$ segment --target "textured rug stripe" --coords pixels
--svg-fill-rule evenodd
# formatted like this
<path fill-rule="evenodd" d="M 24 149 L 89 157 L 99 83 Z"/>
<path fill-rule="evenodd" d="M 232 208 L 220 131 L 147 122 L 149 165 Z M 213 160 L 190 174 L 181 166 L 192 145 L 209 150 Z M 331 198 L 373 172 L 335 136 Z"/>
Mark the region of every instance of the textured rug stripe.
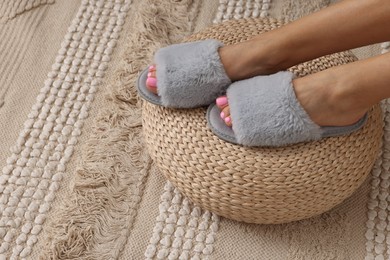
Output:
<path fill-rule="evenodd" d="M 3 0 L 0 6 L 0 22 L 4 23 L 17 16 L 41 5 L 50 4 L 54 3 L 56 1 L 54 0 Z"/>
<path fill-rule="evenodd" d="M 233 19 L 252 18 L 256 18 L 260 17 L 263 18 L 268 16 L 268 12 L 270 8 L 271 4 L 271 0 L 219 0 L 219 5 L 217 13 L 213 23 L 218 23 L 229 20 Z"/>
<path fill-rule="evenodd" d="M 389 212 L 390 208 L 389 204 L 390 198 L 389 194 L 390 180 L 390 148 L 389 144 L 390 128 L 390 100 L 384 100 L 382 103 L 382 109 L 384 113 L 384 122 L 385 122 L 382 154 L 377 161 L 372 172 L 371 187 L 368 204 L 368 209 L 366 226 L 367 230 L 365 235 L 367 240 L 366 245 L 367 254 L 365 260 L 382 260 L 390 258 L 390 217 Z M 382 54 L 388 51 L 389 44 L 385 42 L 382 46 Z"/>
<path fill-rule="evenodd" d="M 40 21 L 44 16 L 48 7 L 44 6 L 33 12 L 29 12 L 25 14 L 17 20 L 13 20 L 4 25 L 0 24 L 2 28 L 0 36 L 1 41 L 0 42 L 0 60 L 2 61 L 0 65 L 0 100 L 4 97 L 17 70 L 23 61 L 24 55 Z M 18 53 L 16 60 L 15 58 L 15 53 Z"/>
<path fill-rule="evenodd" d="M 171 260 L 176 259 L 208 259 L 214 250 L 213 246 L 218 228 L 219 220 L 218 216 L 193 205 L 187 199 L 182 196 L 178 190 L 174 188 L 168 181 L 164 188 L 164 192 L 161 197 L 159 208 L 159 215 L 156 219 L 156 223 L 149 245 L 146 250 L 145 255 L 145 259 L 167 259 Z"/>
<path fill-rule="evenodd" d="M 385 124 L 384 129 L 383 146 L 382 153 L 376 163 L 372 172 L 371 189 L 369 197 L 367 218 L 366 226 L 367 230 L 365 235 L 367 240 L 366 243 L 366 260 L 382 260 L 390 258 L 390 204 L 389 206 L 390 198 L 389 194 L 390 180 L 390 145 L 389 141 L 390 133 L 390 100 L 389 99 L 382 101 L 382 108 L 384 115 L 384 120 Z M 385 42 L 381 44 L 381 53 L 383 54 L 389 52 L 390 48 L 390 42 Z"/>
<path fill-rule="evenodd" d="M 178 259 L 209 259 L 212 255 L 219 225 L 220 219 L 218 216 L 208 211 L 203 210 L 189 202 L 188 199 L 182 197 L 178 190 L 174 188 L 170 182 L 167 182 L 164 188 L 164 193 L 161 195 L 159 207 L 159 215 L 156 219 L 156 223 L 145 254 L 145 259 L 167 259 L 171 260 Z M 217 23 L 233 19 L 237 19 L 253 17 L 266 17 L 271 4 L 271 0 L 220 0 L 217 13 L 212 23 Z"/>
<path fill-rule="evenodd" d="M 0 249 L 0 259 L 6 259 L 25 258 L 30 254 L 40 232 L 57 190 L 65 173 L 66 165 L 72 154 L 95 94 L 107 67 L 107 63 L 114 48 L 125 17 L 129 1 L 106 1 L 84 0 L 63 41 L 51 71 L 41 90 L 15 145 L 10 149 L 12 155 L 7 158 L 7 164 L 3 169 L 0 179 L 0 236 L 1 240 Z"/>
<path fill-rule="evenodd" d="M 146 67 L 151 58 L 154 51 L 164 45 L 170 44 L 192 31 L 192 23 L 198 11 L 200 1 L 184 0 L 180 1 L 174 0 L 164 1 L 144 0 L 135 2 L 130 11 L 135 16 L 131 18 L 130 29 L 131 33 L 125 42 L 127 47 L 121 58 L 121 64 L 113 76 L 112 86 L 108 86 L 107 105 L 99 111 L 99 115 L 94 120 L 94 126 L 88 140 L 82 149 L 80 164 L 77 170 L 72 191 L 72 196 L 61 206 L 55 221 L 52 225 L 42 257 L 48 256 L 52 259 L 118 259 L 132 231 L 144 190 L 145 183 L 152 166 L 152 162 L 146 150 L 141 137 L 142 129 L 141 110 L 135 85 L 139 72 Z"/>

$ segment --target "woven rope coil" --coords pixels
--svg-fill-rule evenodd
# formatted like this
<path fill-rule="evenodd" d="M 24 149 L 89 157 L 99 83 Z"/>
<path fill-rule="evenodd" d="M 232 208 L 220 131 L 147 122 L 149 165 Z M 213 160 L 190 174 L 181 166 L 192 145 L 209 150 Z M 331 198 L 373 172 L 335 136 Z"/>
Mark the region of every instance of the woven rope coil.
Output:
<path fill-rule="evenodd" d="M 278 148 L 251 148 L 230 144 L 216 137 L 207 126 L 204 108 L 194 109 L 170 109 L 143 102 L 143 117 L 144 137 L 151 155 L 166 178 L 194 203 L 221 216 L 244 222 L 264 224 L 273 224 L 291 222 L 320 214 L 332 208 L 350 196 L 362 183 L 370 172 L 380 148 L 383 125 L 382 115 L 379 105 L 373 107 L 369 112 L 368 120 L 364 127 L 355 133 L 346 136 L 327 138 L 316 142 L 304 143 Z M 227 22 L 207 29 L 185 40 L 192 41 L 210 38 L 218 39 L 228 45 L 247 40 L 255 35 L 277 28 L 282 25 L 283 21 L 272 19 L 247 19 Z M 291 68 L 290 70 L 300 77 L 335 66 L 355 61 L 356 59 L 349 51 L 319 58 Z"/>

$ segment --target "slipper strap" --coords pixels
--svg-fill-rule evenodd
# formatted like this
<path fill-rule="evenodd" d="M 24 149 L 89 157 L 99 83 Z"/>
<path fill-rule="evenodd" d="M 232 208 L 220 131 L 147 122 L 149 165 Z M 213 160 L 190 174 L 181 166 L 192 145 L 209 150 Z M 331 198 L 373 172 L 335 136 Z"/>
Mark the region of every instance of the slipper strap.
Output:
<path fill-rule="evenodd" d="M 238 143 L 248 146 L 281 146 L 294 143 L 317 140 L 321 138 L 323 133 L 323 129 L 312 121 L 297 99 L 292 84 L 294 76 L 291 72 L 282 71 L 272 75 L 255 77 L 250 79 L 236 82 L 231 85 L 227 91 L 232 121 L 233 119 L 233 131 Z"/>
<path fill-rule="evenodd" d="M 161 98 L 162 105 L 166 107 L 183 108 L 199 107 L 210 104 L 220 95 L 224 93 L 231 82 L 225 71 L 218 52 L 219 48 L 224 45 L 216 40 L 205 40 L 195 42 L 176 44 L 163 48 L 156 52 L 154 59 L 157 65 L 156 73 L 158 94 Z"/>

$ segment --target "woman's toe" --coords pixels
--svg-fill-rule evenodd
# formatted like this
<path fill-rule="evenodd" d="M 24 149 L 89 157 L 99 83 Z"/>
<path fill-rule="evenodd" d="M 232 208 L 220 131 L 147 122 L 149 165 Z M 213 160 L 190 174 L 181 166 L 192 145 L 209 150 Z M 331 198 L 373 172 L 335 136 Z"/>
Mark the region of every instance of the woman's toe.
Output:
<path fill-rule="evenodd" d="M 227 126 L 231 127 L 232 125 L 232 120 L 230 116 L 226 117 L 225 117 L 224 121 Z"/>
<path fill-rule="evenodd" d="M 220 109 L 222 110 L 223 109 L 228 105 L 228 101 L 226 96 L 220 96 L 222 97 L 218 97 L 216 100 L 216 103 L 219 108 Z"/>
<path fill-rule="evenodd" d="M 230 108 L 228 104 L 226 104 L 224 108 L 221 111 L 220 116 L 223 121 L 224 119 L 225 124 L 228 126 L 232 126 L 232 120 L 230 114 Z"/>
<path fill-rule="evenodd" d="M 148 76 L 146 82 L 146 86 L 148 90 L 155 94 L 157 94 L 157 84 L 156 73 L 156 69 L 155 65 L 151 65 L 149 68 Z"/>
<path fill-rule="evenodd" d="M 154 71 L 150 72 L 149 70 L 147 77 L 149 78 L 150 77 L 156 78 L 156 72 Z"/>
<path fill-rule="evenodd" d="M 223 118 L 229 117 L 230 115 L 230 109 L 229 105 L 226 105 L 221 111 L 221 118 L 223 113 Z"/>
<path fill-rule="evenodd" d="M 151 77 L 149 77 L 146 82 L 146 86 L 148 90 L 155 94 L 157 94 L 157 88 L 156 79 Z"/>

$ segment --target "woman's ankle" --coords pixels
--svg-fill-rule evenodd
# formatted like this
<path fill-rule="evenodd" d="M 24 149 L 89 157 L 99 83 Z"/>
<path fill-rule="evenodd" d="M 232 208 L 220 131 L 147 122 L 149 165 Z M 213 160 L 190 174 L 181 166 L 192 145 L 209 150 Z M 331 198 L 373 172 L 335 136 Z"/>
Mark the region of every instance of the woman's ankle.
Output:
<path fill-rule="evenodd" d="M 281 66 L 284 62 L 284 50 L 278 50 L 278 43 L 265 36 L 261 35 L 250 40 L 238 44 L 226 46 L 220 49 L 219 55 L 220 54 L 222 63 L 224 66 L 227 74 L 232 81 L 241 80 L 260 75 L 269 75 L 285 69 Z"/>
<path fill-rule="evenodd" d="M 293 83 L 296 95 L 301 104 L 314 122 L 322 126 L 341 126 L 350 125 L 357 122 L 367 111 L 369 107 L 366 103 L 360 102 L 354 98 L 354 91 L 355 87 L 350 85 L 343 80 L 343 76 L 339 77 L 337 76 L 338 72 L 336 73 L 331 69 L 301 78 L 295 79 Z"/>

